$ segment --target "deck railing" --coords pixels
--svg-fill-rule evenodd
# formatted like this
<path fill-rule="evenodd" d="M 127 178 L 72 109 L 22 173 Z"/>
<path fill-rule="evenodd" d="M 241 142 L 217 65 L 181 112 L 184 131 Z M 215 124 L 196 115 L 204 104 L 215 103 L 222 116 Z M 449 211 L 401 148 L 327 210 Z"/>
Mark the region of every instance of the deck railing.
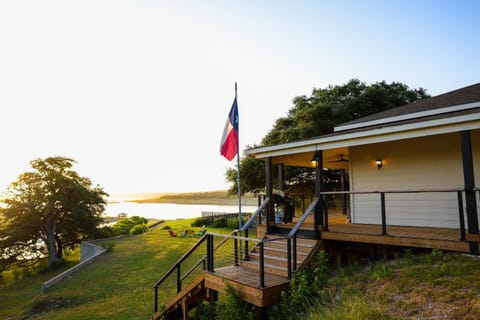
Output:
<path fill-rule="evenodd" d="M 380 213 L 381 235 L 388 235 L 387 230 L 387 221 L 388 217 L 386 195 L 391 194 L 408 194 L 431 193 L 456 193 L 457 197 L 457 204 L 459 228 L 460 236 L 460 240 L 466 240 L 465 229 L 464 206 L 463 196 L 465 189 L 461 188 L 459 189 L 440 189 L 418 190 L 387 190 L 377 191 L 379 190 L 371 191 L 345 191 L 321 192 L 321 195 L 324 195 L 326 200 L 330 195 L 361 195 L 378 194 L 380 203 Z M 328 205 L 326 203 L 321 222 L 324 231 L 328 231 L 329 228 L 328 223 Z M 479 189 L 475 187 L 474 191 L 478 191 Z"/>
<path fill-rule="evenodd" d="M 173 265 L 154 285 L 154 312 L 158 312 L 158 292 L 161 285 L 175 273 L 176 279 L 176 290 L 178 294 L 182 289 L 182 282 L 202 265 L 202 271 L 205 270 L 213 271 L 214 265 L 214 252 L 222 247 L 229 239 L 233 239 L 235 244 L 233 252 L 236 257 L 235 260 L 235 264 L 238 264 L 238 255 L 237 244 L 239 239 L 245 240 L 245 255 L 248 256 L 248 229 L 255 219 L 260 219 L 263 211 L 270 200 L 268 196 L 260 205 L 255 212 L 239 231 L 239 229 L 233 230 L 229 235 L 207 233 L 201 238 L 180 258 Z M 197 262 L 192 264 L 186 272 L 182 274 L 182 266 L 186 263 L 187 259 L 193 256 L 193 254 L 198 252 L 198 251 L 206 241 L 205 252 Z M 219 236 L 223 239 L 214 247 L 213 235 Z M 238 237 L 237 234 L 242 231 L 245 231 L 246 237 Z"/>

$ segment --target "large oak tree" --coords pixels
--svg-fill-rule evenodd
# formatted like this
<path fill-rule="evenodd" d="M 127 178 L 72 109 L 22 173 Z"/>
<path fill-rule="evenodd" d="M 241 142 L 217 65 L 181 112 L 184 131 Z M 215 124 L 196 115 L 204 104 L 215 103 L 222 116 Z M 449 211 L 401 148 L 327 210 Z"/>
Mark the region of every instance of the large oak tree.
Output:
<path fill-rule="evenodd" d="M 33 170 L 22 174 L 7 189 L 2 199 L 3 205 L 0 211 L 0 270 L 4 269 L 13 264 L 33 262 L 38 258 L 47 255 L 49 267 L 62 258 L 62 253 L 65 248 L 81 241 L 95 234 L 97 226 L 101 221 L 101 214 L 103 213 L 107 194 L 98 186 L 92 186 L 90 179 L 81 176 L 72 169 L 75 160 L 63 157 L 49 157 L 44 159 L 34 159 L 30 163 Z"/>
<path fill-rule="evenodd" d="M 288 111 L 287 115 L 276 120 L 273 127 L 263 139 L 259 146 L 264 146 L 291 142 L 323 135 L 333 132 L 333 128 L 338 125 L 359 118 L 413 102 L 428 97 L 424 88 L 410 89 L 407 85 L 397 82 L 387 83 L 383 81 L 368 85 L 358 79 L 353 79 L 343 85 L 329 86 L 325 88 L 314 88 L 310 96 L 298 96 L 293 99 L 294 106 Z M 243 157 L 240 164 L 241 180 L 241 192 L 256 192 L 264 188 L 264 177 L 263 162 Z M 305 169 L 286 168 L 285 179 L 286 184 L 292 181 L 304 180 L 308 176 Z M 226 179 L 231 183 L 230 194 L 236 194 L 237 186 L 237 168 L 229 168 L 226 173 Z"/>

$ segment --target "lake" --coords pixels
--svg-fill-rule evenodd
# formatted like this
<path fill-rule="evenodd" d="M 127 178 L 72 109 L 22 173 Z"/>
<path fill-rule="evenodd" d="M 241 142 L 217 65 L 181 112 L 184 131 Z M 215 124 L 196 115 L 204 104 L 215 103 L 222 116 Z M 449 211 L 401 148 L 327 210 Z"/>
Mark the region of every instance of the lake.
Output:
<path fill-rule="evenodd" d="M 238 212 L 238 206 L 214 205 L 179 204 L 163 203 L 145 203 L 123 202 L 111 203 L 106 206 L 106 214 L 109 216 L 116 216 L 120 213 L 126 213 L 128 217 L 135 216 L 141 216 L 145 218 L 170 220 L 192 218 L 201 216 L 202 211 L 217 212 L 234 213 Z M 242 213 L 252 213 L 258 208 L 255 206 L 242 206 Z"/>

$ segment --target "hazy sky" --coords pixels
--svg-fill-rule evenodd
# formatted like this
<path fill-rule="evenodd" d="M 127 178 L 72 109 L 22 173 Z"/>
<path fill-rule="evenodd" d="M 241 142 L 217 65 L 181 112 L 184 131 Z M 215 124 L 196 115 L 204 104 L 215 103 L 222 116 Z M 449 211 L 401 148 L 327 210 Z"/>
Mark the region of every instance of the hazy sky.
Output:
<path fill-rule="evenodd" d="M 345 83 L 353 77 L 371 83 L 384 80 L 402 82 L 413 88 L 423 87 L 434 95 L 480 82 L 480 1 L 332 1 L 128 1 L 118 0 L 46 1 L 0 0 L 0 129 L 1 145 L 0 168 L 0 191 L 29 168 L 28 162 L 36 157 L 67 156 L 77 160 L 76 170 L 111 192 L 169 192 L 226 189 L 224 170 L 237 162 L 229 162 L 219 155 L 219 143 L 225 122 L 234 97 L 234 81 L 238 82 L 238 95 L 241 149 L 259 142 L 272 127 L 275 120 L 287 114 L 296 95 L 310 95 L 313 88 Z"/>

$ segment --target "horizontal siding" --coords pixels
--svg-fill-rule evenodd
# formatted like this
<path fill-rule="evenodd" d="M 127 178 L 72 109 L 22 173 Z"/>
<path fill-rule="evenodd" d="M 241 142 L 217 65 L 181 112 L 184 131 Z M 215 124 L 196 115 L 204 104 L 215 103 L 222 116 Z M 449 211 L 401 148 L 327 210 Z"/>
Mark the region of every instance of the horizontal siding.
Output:
<path fill-rule="evenodd" d="M 455 189 L 462 188 L 464 184 L 459 133 L 412 139 L 354 147 L 350 149 L 352 191 L 393 190 L 414 190 Z M 448 227 L 457 228 L 459 224 L 456 192 L 447 193 L 390 194 L 386 194 L 386 208 L 387 224 L 406 226 Z M 357 194 L 352 196 L 352 222 L 357 223 L 381 223 L 380 214 L 380 194 L 369 195 Z M 378 171 L 375 164 L 377 157 L 383 160 L 383 167 Z M 477 140 L 474 147 L 479 150 Z"/>

